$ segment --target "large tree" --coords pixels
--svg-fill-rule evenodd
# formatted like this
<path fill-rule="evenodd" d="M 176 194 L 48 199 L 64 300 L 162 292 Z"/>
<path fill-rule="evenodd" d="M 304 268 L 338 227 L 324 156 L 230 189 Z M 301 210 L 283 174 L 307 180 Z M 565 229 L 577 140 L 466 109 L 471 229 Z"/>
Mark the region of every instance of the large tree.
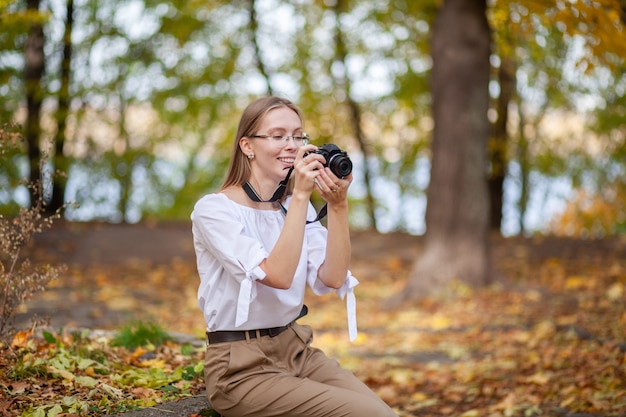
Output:
<path fill-rule="evenodd" d="M 432 156 L 431 177 L 427 193 L 426 228 L 423 252 L 416 261 L 407 288 L 395 298 L 406 299 L 418 298 L 445 287 L 455 279 L 473 285 L 483 285 L 489 281 L 490 263 L 488 234 L 489 202 L 486 180 L 486 144 L 490 129 L 487 114 L 489 103 L 488 86 L 489 80 L 490 30 L 486 15 L 486 0 L 446 0 L 439 11 L 434 25 L 431 42 L 433 66 L 431 79 L 434 125 L 432 141 Z"/>

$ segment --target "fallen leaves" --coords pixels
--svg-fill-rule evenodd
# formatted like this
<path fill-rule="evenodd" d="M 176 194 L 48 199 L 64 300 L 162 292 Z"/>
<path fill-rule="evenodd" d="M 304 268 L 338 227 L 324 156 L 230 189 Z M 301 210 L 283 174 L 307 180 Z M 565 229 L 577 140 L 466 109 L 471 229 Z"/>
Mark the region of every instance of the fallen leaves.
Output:
<path fill-rule="evenodd" d="M 317 338 L 316 343 L 336 356 L 404 416 L 416 415 L 499 416 L 561 415 L 590 413 L 611 416 L 621 415 L 626 409 L 626 300 L 622 291 L 626 281 L 624 257 L 607 252 L 605 258 L 589 259 L 583 256 L 570 259 L 548 258 L 542 262 L 531 262 L 526 258 L 531 251 L 518 252 L 525 256 L 503 259 L 508 269 L 526 272 L 515 284 L 470 291 L 457 291 L 455 297 L 425 299 L 418 303 L 405 304 L 390 312 L 378 307 L 383 300 L 376 288 L 398 283 L 398 271 L 379 273 L 376 281 L 363 281 L 358 289 L 360 331 L 366 333 L 365 342 L 343 348 L 342 334 L 336 330 Z M 315 323 L 317 330 L 325 327 Z"/>
<path fill-rule="evenodd" d="M 626 409 L 626 262 L 624 243 L 610 251 L 606 243 L 593 253 L 586 242 L 577 253 L 573 242 L 564 242 L 568 257 L 556 257 L 555 242 L 513 241 L 507 256 L 498 256 L 498 267 L 511 282 L 482 289 L 452 288 L 453 298 L 432 297 L 386 310 L 381 307 L 385 298 L 402 289 L 408 278 L 411 254 L 405 240 L 401 249 L 382 239 L 379 245 L 370 242 L 373 252 L 355 254 L 352 270 L 362 283 L 356 288 L 359 336 L 353 344 L 347 341 L 345 305 L 335 297 L 306 295 L 311 314 L 301 320 L 315 328 L 315 343 L 370 386 L 402 416 L 476 416 L 505 417 L 593 413 L 605 416 L 620 416 Z M 145 347 L 130 351 L 109 346 L 107 340 L 99 339 L 77 344 L 70 332 L 47 340 L 35 339 L 28 333 L 15 335 L 13 350 L 21 352 L 22 376 L 11 375 L 16 364 L 1 358 L 0 388 L 10 399 L 0 397 L 0 410 L 9 416 L 18 416 L 17 410 L 40 409 L 49 414 L 60 406 L 63 412 L 89 415 L 80 408 L 86 405 L 108 411 L 148 406 L 170 399 L 203 393 L 201 349 L 189 349 L 170 342 L 157 348 Z M 156 265 L 137 261 L 129 266 L 90 267 L 70 270 L 63 286 L 56 287 L 69 299 L 97 301 L 110 308 L 101 310 L 103 319 L 113 311 L 148 320 L 157 320 L 163 328 L 202 337 L 204 328 L 195 297 L 197 278 L 194 264 L 177 261 Z M 70 405 L 65 398 L 73 396 L 78 400 Z M 547 250 L 550 256 L 536 257 Z M 549 245 L 538 250 L 533 245 Z"/>

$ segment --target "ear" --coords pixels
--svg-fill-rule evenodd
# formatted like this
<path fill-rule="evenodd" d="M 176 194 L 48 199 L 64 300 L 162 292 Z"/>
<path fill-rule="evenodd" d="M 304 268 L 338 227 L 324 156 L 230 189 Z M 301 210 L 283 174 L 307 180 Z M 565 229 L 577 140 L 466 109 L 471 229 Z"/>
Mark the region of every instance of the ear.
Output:
<path fill-rule="evenodd" d="M 241 137 L 239 141 L 239 146 L 244 155 L 248 156 L 246 155 L 254 154 L 254 150 L 252 149 L 251 142 L 247 137 Z"/>

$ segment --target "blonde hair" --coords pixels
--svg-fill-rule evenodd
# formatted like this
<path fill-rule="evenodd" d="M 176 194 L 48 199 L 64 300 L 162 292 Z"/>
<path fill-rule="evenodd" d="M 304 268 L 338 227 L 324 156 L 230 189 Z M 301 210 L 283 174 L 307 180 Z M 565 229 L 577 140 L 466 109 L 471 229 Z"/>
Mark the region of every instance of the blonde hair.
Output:
<path fill-rule="evenodd" d="M 268 96 L 256 100 L 249 104 L 243 112 L 241 116 L 233 145 L 229 167 L 223 184 L 221 188 L 222 190 L 230 186 L 238 186 L 242 185 L 249 180 L 251 173 L 250 160 L 243 152 L 239 146 L 240 139 L 250 135 L 257 134 L 256 130 L 265 116 L 268 112 L 277 108 L 286 107 L 294 111 L 299 117 L 301 122 L 304 122 L 301 110 L 293 103 L 289 100 L 284 98 L 273 96 Z"/>

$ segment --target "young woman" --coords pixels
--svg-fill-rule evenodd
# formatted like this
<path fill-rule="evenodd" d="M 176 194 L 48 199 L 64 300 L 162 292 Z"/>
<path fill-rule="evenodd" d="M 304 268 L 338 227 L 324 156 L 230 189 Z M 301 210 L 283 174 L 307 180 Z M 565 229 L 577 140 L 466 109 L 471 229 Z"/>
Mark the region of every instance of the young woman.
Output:
<path fill-rule="evenodd" d="M 243 112 L 236 135 L 229 168 L 224 184 L 218 192 L 204 196 L 195 205 L 191 218 L 197 266 L 201 281 L 198 291 L 198 301 L 207 325 L 207 348 L 205 364 L 206 393 L 213 408 L 226 417 L 262 416 L 397 416 L 394 412 L 365 385 L 318 349 L 311 346 L 312 329 L 295 321 L 307 312 L 303 302 L 307 283 L 319 295 L 334 291 L 347 299 L 350 339 L 356 336 L 355 306 L 353 289 L 358 283 L 348 269 L 351 248 L 349 235 L 347 190 L 352 180 L 351 173 L 344 178 L 337 177 L 325 164 L 325 159 L 308 140 L 303 130 L 303 118 L 299 109 L 290 101 L 280 97 L 265 97 L 252 102 Z M 327 229 L 318 221 L 309 197 L 314 189 L 327 203 Z M 291 179 L 288 196 L 282 195 L 283 187 L 277 187 L 289 174 Z"/>

